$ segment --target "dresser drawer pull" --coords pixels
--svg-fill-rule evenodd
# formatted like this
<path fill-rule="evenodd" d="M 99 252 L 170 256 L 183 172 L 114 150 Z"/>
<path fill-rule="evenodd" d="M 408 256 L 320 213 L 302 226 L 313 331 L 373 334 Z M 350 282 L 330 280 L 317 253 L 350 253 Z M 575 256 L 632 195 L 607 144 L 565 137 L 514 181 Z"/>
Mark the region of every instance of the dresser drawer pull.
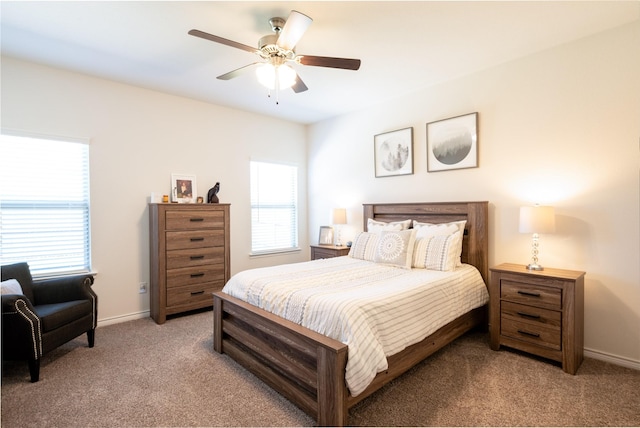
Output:
<path fill-rule="evenodd" d="M 534 297 L 539 297 L 541 296 L 540 293 L 529 292 L 525 291 L 518 290 L 517 293 L 522 295 Z"/>
<path fill-rule="evenodd" d="M 537 333 L 533 333 L 526 331 L 518 329 L 518 333 L 529 336 L 539 338 L 540 336 L 541 335 Z"/>
<path fill-rule="evenodd" d="M 542 317 L 539 315 L 530 314 L 522 312 L 517 312 L 517 314 L 523 317 L 531 318 L 536 319 L 538 319 Z"/>
<path fill-rule="evenodd" d="M 203 255 L 198 255 L 196 256 L 190 256 L 190 260 L 199 260 L 204 259 L 205 256 Z"/>
<path fill-rule="evenodd" d="M 192 218 L 191 217 L 190 222 L 200 222 L 204 221 L 204 218 Z"/>
<path fill-rule="evenodd" d="M 195 238 L 190 238 L 190 240 L 191 242 L 204 241 L 205 238 L 203 237 L 197 237 Z"/>
<path fill-rule="evenodd" d="M 205 273 L 197 273 L 193 274 L 190 274 L 191 278 L 201 277 L 205 275 Z"/>
<path fill-rule="evenodd" d="M 200 295 L 204 294 L 204 290 L 201 291 L 193 292 L 190 293 L 192 297 L 193 296 Z"/>

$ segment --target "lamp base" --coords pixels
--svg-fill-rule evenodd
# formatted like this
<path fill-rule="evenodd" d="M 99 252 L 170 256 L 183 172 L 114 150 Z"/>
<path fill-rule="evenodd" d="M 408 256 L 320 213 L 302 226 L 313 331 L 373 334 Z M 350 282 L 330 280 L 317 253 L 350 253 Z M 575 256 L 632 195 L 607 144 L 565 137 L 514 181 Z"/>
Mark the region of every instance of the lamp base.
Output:
<path fill-rule="evenodd" d="M 544 269 L 541 265 L 532 263 L 528 265 L 525 267 L 529 270 L 536 271 L 543 271 Z"/>

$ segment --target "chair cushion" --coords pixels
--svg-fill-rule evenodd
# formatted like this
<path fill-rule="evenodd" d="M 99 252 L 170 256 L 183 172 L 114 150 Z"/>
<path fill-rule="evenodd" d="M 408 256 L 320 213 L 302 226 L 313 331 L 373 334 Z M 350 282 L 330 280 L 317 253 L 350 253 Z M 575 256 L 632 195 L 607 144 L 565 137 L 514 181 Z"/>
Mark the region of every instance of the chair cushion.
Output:
<path fill-rule="evenodd" d="M 93 312 L 92 301 L 86 300 L 75 300 L 73 301 L 51 304 L 39 305 L 34 307 L 36 313 L 41 320 L 43 332 L 48 332 L 81 318 Z"/>
<path fill-rule="evenodd" d="M 29 267 L 27 263 L 22 262 L 10 265 L 4 265 L 0 267 L 0 272 L 1 280 L 4 281 L 8 279 L 16 279 L 19 283 L 22 289 L 22 292 L 32 304 L 34 301 L 34 297 L 32 289 L 32 282 L 33 282 Z"/>

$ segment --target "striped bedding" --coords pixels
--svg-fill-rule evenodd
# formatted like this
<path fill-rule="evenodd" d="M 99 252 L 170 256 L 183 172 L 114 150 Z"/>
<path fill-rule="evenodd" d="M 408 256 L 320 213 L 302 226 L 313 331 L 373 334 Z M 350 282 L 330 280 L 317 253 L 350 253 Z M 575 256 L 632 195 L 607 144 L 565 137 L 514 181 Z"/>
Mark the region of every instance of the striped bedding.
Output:
<path fill-rule="evenodd" d="M 386 358 L 423 339 L 444 325 L 465 313 L 488 302 L 488 294 L 481 276 L 475 267 L 465 264 L 450 273 L 423 269 L 401 269 L 345 256 L 243 271 L 233 276 L 224 287 L 223 292 L 348 345 L 348 358 L 346 370 L 346 382 L 352 397 L 360 394 L 380 371 L 387 369 Z"/>

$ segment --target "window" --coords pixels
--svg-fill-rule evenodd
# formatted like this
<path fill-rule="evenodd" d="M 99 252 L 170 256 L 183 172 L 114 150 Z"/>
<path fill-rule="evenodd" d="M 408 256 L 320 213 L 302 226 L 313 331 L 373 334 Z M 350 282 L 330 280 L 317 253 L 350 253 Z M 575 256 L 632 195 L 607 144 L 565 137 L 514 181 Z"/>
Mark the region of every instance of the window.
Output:
<path fill-rule="evenodd" d="M 250 166 L 251 186 L 251 230 L 252 242 L 251 251 L 253 255 L 260 254 L 298 250 L 298 216 L 297 193 L 298 170 L 297 166 L 252 161 Z"/>
<path fill-rule="evenodd" d="M 89 156 L 89 146 L 86 142 L 72 141 L 42 137 L 8 135 L 3 133 L 0 137 L 0 263 L 5 264 L 27 261 L 33 276 L 39 276 L 90 271 Z"/>

